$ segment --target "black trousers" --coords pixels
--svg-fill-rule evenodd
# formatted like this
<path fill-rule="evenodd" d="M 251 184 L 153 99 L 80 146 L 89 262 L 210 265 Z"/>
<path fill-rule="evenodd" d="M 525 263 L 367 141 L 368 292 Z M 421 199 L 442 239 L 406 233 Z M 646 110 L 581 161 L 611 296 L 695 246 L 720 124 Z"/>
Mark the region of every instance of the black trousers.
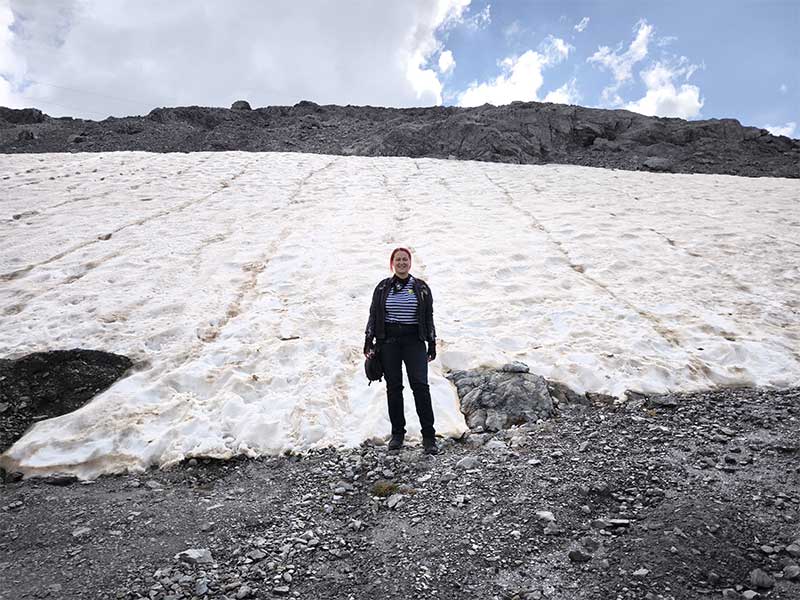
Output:
<path fill-rule="evenodd" d="M 405 435 L 405 425 L 402 371 L 402 364 L 404 363 L 413 394 L 417 413 L 420 422 L 422 437 L 431 439 L 435 436 L 433 412 L 427 374 L 428 368 L 427 351 L 425 343 L 419 340 L 417 326 L 392 325 L 387 324 L 386 333 L 387 337 L 380 345 L 379 352 L 386 382 L 388 409 L 393 435 Z"/>

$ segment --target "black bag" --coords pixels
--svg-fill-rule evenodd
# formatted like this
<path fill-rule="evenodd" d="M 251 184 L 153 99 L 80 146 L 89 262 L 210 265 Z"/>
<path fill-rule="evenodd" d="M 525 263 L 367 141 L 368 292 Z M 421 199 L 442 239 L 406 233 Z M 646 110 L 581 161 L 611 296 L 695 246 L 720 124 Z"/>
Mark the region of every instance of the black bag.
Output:
<path fill-rule="evenodd" d="M 383 368 L 377 352 L 375 352 L 371 358 L 366 358 L 364 364 L 366 376 L 369 381 L 369 386 L 374 381 L 380 381 L 383 376 Z"/>

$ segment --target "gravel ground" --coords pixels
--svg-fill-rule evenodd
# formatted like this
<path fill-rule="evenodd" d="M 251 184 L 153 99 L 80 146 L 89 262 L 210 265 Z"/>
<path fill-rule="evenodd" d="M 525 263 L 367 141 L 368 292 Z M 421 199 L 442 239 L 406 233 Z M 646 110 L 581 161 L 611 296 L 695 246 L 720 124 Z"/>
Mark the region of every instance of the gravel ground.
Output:
<path fill-rule="evenodd" d="M 0 598 L 120 599 L 257 598 L 499 598 L 506 599 L 663 598 L 800 598 L 800 437 L 800 389 L 777 391 L 738 389 L 634 400 L 624 405 L 562 405 L 553 419 L 491 434 L 473 432 L 459 440 L 442 440 L 442 454 L 431 458 L 413 444 L 392 455 L 383 446 L 367 445 L 348 451 L 323 450 L 304 455 L 228 461 L 190 461 L 172 470 L 108 477 L 87 484 L 60 480 L 22 480 L 0 486 Z"/>

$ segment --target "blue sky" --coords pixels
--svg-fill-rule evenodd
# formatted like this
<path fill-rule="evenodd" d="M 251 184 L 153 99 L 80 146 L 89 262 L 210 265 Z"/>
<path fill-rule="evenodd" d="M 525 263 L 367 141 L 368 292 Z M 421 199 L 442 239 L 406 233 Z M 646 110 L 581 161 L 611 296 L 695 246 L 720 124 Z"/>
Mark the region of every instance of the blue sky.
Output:
<path fill-rule="evenodd" d="M 225 106 L 242 97 L 255 106 L 293 104 L 303 98 L 323 103 L 407 106 L 501 104 L 517 100 L 543 100 L 606 108 L 625 108 L 646 114 L 694 119 L 728 117 L 798 138 L 800 131 L 800 0 L 589 1 L 457 0 L 228 0 L 174 0 L 168 4 L 149 0 L 0 0 L 0 106 L 36 106 L 50 114 L 99 118 L 147 113 L 152 107 L 195 104 Z"/>
<path fill-rule="evenodd" d="M 527 2 L 519 1 L 473 2 L 469 10 L 477 15 L 488 8 L 491 22 L 479 28 L 463 27 L 444 33 L 447 48 L 452 51 L 457 66 L 445 86 L 445 101 L 455 103 L 459 93 L 473 81 L 486 81 L 496 76 L 498 57 L 518 55 L 545 42 L 549 35 L 559 38 L 573 46 L 568 58 L 546 70 L 544 89 L 554 89 L 574 78 L 581 105 L 605 107 L 601 91 L 612 82 L 610 74 L 587 60 L 602 46 L 628 48 L 643 21 L 653 28 L 647 56 L 633 67 L 632 78 L 621 86 L 622 99 L 633 101 L 644 96 L 648 88 L 638 74 L 658 61 L 675 68 L 682 57 L 697 67 L 689 78 L 675 77 L 675 84 L 687 83 L 698 87 L 703 106 L 693 118 L 736 118 L 749 125 L 800 123 L 800 2 L 793 0 L 713 0 L 625 1 L 617 0 L 561 2 L 549 1 Z M 574 28 L 588 17 L 581 32 Z"/>

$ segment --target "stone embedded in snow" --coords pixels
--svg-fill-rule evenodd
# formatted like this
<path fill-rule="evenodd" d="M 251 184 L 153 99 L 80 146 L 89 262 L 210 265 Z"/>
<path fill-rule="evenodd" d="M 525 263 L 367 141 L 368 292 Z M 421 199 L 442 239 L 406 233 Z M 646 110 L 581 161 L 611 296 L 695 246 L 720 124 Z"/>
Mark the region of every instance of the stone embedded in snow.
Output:
<path fill-rule="evenodd" d="M 214 562 L 211 553 L 207 548 L 199 549 L 191 548 L 176 554 L 174 558 L 191 565 L 200 564 L 210 564 Z"/>

